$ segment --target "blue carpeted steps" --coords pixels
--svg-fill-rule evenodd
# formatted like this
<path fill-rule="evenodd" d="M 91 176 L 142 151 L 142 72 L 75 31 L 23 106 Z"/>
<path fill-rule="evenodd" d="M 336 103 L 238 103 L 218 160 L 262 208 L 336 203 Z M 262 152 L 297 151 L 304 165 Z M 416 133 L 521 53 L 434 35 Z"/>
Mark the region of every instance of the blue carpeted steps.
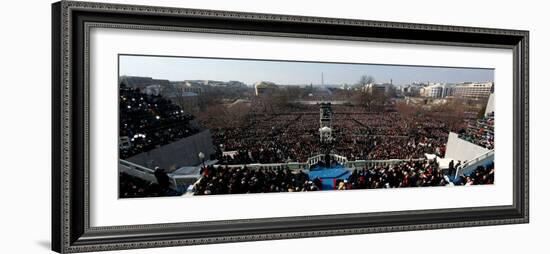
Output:
<path fill-rule="evenodd" d="M 344 180 L 348 178 L 351 172 L 342 166 L 338 166 L 330 168 L 320 167 L 319 166 L 314 168 L 309 171 L 309 178 L 312 180 L 316 178 L 321 179 L 322 183 L 322 190 L 334 190 L 334 184 L 335 179 L 340 179 Z"/>

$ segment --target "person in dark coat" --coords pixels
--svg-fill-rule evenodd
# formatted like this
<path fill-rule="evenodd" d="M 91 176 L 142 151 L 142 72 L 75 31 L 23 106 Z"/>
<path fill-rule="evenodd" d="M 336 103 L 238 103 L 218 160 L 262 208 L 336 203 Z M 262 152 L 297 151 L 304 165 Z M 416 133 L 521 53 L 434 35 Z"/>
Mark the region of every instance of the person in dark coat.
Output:
<path fill-rule="evenodd" d="M 156 167 L 154 173 L 155 176 L 161 191 L 165 191 L 168 190 L 169 186 L 169 178 L 167 174 L 164 169 L 160 168 L 161 167 Z"/>

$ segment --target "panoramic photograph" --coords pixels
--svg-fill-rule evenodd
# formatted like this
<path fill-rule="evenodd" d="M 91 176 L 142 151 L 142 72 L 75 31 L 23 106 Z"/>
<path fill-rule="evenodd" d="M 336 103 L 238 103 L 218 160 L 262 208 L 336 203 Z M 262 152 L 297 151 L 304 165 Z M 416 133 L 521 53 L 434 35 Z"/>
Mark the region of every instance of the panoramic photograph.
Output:
<path fill-rule="evenodd" d="M 443 187 L 468 188 L 463 186 L 495 184 L 494 151 L 494 69 L 439 66 L 426 66 L 243 59 L 206 58 L 174 56 L 119 55 L 118 100 L 118 168 L 119 198 L 167 197 L 191 197 L 209 195 L 383 189 L 422 187 Z"/>

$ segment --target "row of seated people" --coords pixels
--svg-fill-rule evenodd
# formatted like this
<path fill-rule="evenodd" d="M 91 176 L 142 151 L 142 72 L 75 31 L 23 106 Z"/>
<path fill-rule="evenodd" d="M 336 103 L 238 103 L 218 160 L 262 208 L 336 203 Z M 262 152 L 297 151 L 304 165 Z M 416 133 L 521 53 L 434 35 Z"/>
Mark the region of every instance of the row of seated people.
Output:
<path fill-rule="evenodd" d="M 417 187 L 438 186 L 444 186 L 448 184 L 444 177 L 442 170 L 440 170 L 437 163 L 433 160 L 420 160 L 416 161 L 410 160 L 396 164 L 383 166 L 377 166 L 358 170 L 354 170 L 348 178 L 344 180 L 337 181 L 335 188 L 339 190 L 352 189 L 366 189 L 389 188 Z"/>
<path fill-rule="evenodd" d="M 478 166 L 474 171 L 467 175 L 460 176 L 452 182 L 456 185 L 463 185 L 467 186 L 471 185 L 475 185 L 494 184 L 494 179 L 495 173 L 494 162 L 484 166 Z"/>
<path fill-rule="evenodd" d="M 421 161 L 406 161 L 398 164 L 387 166 L 373 167 L 368 169 L 356 170 L 345 180 L 338 180 L 334 186 L 336 190 L 355 189 L 397 188 L 410 187 L 446 186 L 449 185 L 481 185 L 494 183 L 494 162 L 486 166 L 479 166 L 472 173 L 465 176 L 460 176 L 452 182 L 448 182 L 443 172 L 435 161 L 431 160 L 423 160 Z"/>
<path fill-rule="evenodd" d="M 283 192 L 294 192 L 317 191 L 321 189 L 321 183 L 319 179 L 310 180 L 308 174 L 301 172 L 293 172 L 287 168 L 275 169 L 254 169 L 246 167 L 209 166 L 201 168 L 201 177 L 197 183 L 193 186 L 193 195 L 200 195 L 233 194 L 256 193 Z"/>
<path fill-rule="evenodd" d="M 490 150 L 494 149 L 494 112 L 482 118 L 474 121 L 469 121 L 467 128 L 460 130 L 458 134 L 460 138 L 475 144 L 486 148 Z"/>
<path fill-rule="evenodd" d="M 124 138 L 124 143 L 120 147 L 120 157 L 124 159 L 132 156 L 155 148 L 160 145 L 164 145 L 182 138 L 190 136 L 199 132 L 200 128 L 192 123 L 194 117 L 186 112 L 170 101 L 159 95 L 152 95 L 141 92 L 140 89 L 128 87 L 122 83 L 119 88 L 119 137 Z"/>

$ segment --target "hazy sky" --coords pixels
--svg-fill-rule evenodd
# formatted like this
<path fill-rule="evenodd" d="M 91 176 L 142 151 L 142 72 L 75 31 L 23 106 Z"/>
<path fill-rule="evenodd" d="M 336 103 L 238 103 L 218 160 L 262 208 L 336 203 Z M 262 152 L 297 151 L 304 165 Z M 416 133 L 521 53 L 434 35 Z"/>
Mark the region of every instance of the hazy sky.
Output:
<path fill-rule="evenodd" d="M 395 85 L 408 84 L 412 82 L 441 82 L 446 83 L 479 82 L 494 81 L 494 69 L 456 68 L 386 65 L 326 63 L 297 62 L 250 60 L 220 59 L 210 58 L 168 57 L 136 56 L 120 55 L 119 75 L 151 77 L 157 79 L 167 79 L 172 81 L 193 80 L 214 80 L 225 81 L 234 80 L 241 81 L 247 84 L 251 84 L 261 81 L 270 81 L 279 84 L 320 84 L 322 72 L 325 84 L 356 84 L 362 75 L 372 75 L 378 83 L 389 82 L 392 78 Z"/>

